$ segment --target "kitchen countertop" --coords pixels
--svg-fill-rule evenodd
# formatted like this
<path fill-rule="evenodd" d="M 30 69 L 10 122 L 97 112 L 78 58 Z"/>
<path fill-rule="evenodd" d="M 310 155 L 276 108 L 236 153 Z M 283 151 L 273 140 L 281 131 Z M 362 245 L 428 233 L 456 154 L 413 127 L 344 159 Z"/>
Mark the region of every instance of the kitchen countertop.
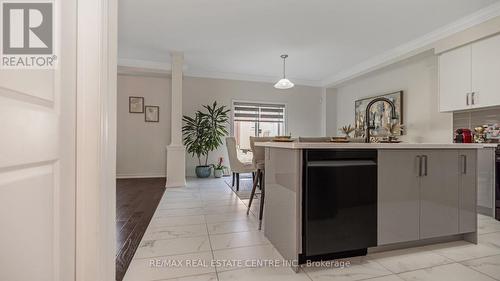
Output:
<path fill-rule="evenodd" d="M 498 146 L 498 144 L 461 143 L 448 143 L 450 144 L 442 143 L 337 143 L 317 142 L 313 143 L 307 142 L 258 142 L 254 144 L 257 146 L 261 146 L 274 148 L 293 149 L 472 149 L 493 148 Z"/>

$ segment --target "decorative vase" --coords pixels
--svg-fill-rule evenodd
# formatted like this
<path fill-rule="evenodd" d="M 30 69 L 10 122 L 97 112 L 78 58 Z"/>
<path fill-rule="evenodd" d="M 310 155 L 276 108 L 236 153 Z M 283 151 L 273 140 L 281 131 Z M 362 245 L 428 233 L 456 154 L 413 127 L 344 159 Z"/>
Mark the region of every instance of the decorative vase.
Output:
<path fill-rule="evenodd" d="M 224 173 L 223 169 L 214 169 L 214 177 L 217 178 L 221 178 L 223 175 L 223 171 Z"/>
<path fill-rule="evenodd" d="M 200 178 L 207 178 L 211 175 L 211 171 L 212 167 L 207 165 L 202 165 L 204 166 L 196 166 L 195 171 L 197 177 Z"/>

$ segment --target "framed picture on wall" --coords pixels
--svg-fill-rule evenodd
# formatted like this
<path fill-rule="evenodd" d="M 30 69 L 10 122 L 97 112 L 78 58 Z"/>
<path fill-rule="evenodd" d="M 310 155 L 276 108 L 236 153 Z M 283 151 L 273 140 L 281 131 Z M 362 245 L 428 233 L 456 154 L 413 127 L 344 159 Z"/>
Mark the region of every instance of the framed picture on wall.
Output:
<path fill-rule="evenodd" d="M 142 97 L 138 97 L 130 96 L 129 99 L 129 113 L 144 113 L 144 98 Z"/>
<path fill-rule="evenodd" d="M 145 121 L 148 122 L 159 122 L 159 106 L 145 106 Z"/>
<path fill-rule="evenodd" d="M 355 101 L 355 127 L 357 131 L 364 132 L 366 129 L 365 119 L 367 105 L 375 98 L 382 97 L 389 99 L 395 104 L 396 108 L 395 110 L 397 115 L 397 125 L 403 125 L 403 91 L 398 91 L 387 94 L 363 99 Z M 380 102 L 371 107 L 370 115 L 371 113 L 370 119 L 375 127 L 372 131 L 374 136 L 379 136 L 381 137 L 389 135 L 389 125 L 393 123 L 391 117 L 390 108 L 388 104 L 384 102 Z M 394 134 L 398 136 L 403 134 L 402 129 Z"/>

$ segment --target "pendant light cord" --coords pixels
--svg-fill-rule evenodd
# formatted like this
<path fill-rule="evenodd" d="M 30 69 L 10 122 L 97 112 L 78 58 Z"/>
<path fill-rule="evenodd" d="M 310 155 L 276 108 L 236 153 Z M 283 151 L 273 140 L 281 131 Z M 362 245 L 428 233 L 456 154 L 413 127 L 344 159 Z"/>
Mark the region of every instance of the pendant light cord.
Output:
<path fill-rule="evenodd" d="M 281 55 L 282 60 L 283 58 L 283 78 L 286 78 L 286 74 L 285 73 L 286 69 L 285 62 L 286 64 L 286 59 L 288 56 L 287 54 L 282 54 L 284 55 Z"/>
<path fill-rule="evenodd" d="M 283 78 L 287 77 L 285 76 L 285 72 L 286 66 L 285 68 L 286 58 L 283 58 Z"/>

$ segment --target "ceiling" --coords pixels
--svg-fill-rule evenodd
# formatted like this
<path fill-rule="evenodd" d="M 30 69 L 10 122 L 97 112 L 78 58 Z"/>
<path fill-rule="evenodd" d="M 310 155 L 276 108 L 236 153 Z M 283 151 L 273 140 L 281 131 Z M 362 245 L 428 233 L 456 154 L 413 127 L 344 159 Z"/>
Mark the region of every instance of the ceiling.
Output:
<path fill-rule="evenodd" d="M 498 1 L 496 0 L 245 0 L 119 0 L 119 59 L 124 64 L 138 64 L 168 67 L 170 59 L 169 50 L 184 51 L 185 69 L 187 75 L 261 81 L 272 81 L 279 78 L 282 70 L 280 55 L 287 52 L 287 76 L 298 84 L 321 85 L 337 76 L 393 49 L 458 21 Z"/>

